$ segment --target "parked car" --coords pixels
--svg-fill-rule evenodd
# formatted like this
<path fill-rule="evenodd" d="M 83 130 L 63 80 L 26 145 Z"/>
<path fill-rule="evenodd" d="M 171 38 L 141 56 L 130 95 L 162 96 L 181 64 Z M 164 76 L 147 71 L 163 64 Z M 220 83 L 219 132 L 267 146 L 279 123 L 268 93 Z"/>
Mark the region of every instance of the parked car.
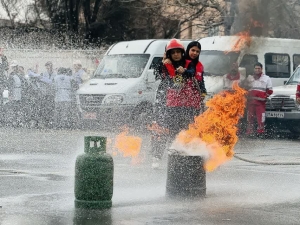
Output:
<path fill-rule="evenodd" d="M 300 106 L 296 100 L 296 92 L 297 84 L 300 83 L 300 66 L 298 66 L 287 82 L 283 86 L 273 87 L 273 93 L 268 99 L 266 106 L 266 112 L 267 124 L 276 126 L 281 129 L 286 129 L 290 131 L 294 138 L 298 138 L 300 135 Z"/>

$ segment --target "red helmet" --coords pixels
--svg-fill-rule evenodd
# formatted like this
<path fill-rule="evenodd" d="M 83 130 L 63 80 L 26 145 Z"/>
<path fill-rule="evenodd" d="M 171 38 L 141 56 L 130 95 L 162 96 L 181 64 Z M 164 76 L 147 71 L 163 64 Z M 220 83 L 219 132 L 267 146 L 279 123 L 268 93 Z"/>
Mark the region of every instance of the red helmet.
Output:
<path fill-rule="evenodd" d="M 181 42 L 180 40 L 176 39 L 171 39 L 168 43 L 166 47 L 166 51 L 168 51 L 172 49 L 182 49 L 184 53 L 184 50 L 185 52 L 184 46 Z"/>

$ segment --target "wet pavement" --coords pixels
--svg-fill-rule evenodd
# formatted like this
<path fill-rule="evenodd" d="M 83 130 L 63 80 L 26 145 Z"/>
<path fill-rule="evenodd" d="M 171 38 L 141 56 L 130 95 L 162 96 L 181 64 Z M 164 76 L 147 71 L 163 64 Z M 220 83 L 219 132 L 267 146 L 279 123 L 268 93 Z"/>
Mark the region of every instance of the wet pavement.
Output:
<path fill-rule="evenodd" d="M 111 141 L 119 132 L 97 131 L 63 131 L 47 130 L 9 129 L 0 128 L 0 177 L 1 181 L 0 190 L 0 225 L 92 225 L 96 224 L 111 225 L 150 225 L 154 224 L 165 225 L 173 224 L 210 225 L 216 224 L 225 225 L 258 224 L 266 225 L 271 224 L 299 224 L 300 218 L 299 212 L 300 202 L 300 165 L 265 165 L 245 162 L 235 158 L 219 167 L 216 171 L 206 174 L 206 184 L 207 190 L 205 198 L 200 198 L 181 200 L 166 198 L 167 153 L 166 153 L 161 166 L 158 170 L 151 169 L 151 158 L 149 154 L 149 137 L 145 134 L 140 136 L 144 139 L 139 159 L 134 160 L 113 154 L 114 164 L 114 184 L 113 205 L 111 209 L 102 211 L 84 210 L 78 210 L 74 208 L 74 171 L 76 157 L 83 152 L 83 137 L 89 135 L 106 136 Z M 234 151 L 240 156 L 254 162 L 285 162 L 300 163 L 299 140 L 271 139 L 240 139 Z"/>

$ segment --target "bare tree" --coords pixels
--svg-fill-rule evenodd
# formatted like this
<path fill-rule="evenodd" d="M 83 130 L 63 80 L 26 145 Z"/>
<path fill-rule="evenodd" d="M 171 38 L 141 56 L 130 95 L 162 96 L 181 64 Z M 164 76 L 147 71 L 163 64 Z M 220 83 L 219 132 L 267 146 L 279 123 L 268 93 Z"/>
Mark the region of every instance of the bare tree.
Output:
<path fill-rule="evenodd" d="M 299 30 L 300 22 L 300 15 L 299 11 L 300 7 L 300 0 L 285 0 L 287 1 L 275 0 L 270 1 L 268 0 L 240 0 L 236 2 L 236 6 L 239 10 L 235 12 L 234 23 L 231 32 L 233 34 L 243 31 L 248 30 L 251 35 L 260 36 L 268 36 L 280 38 L 298 38 L 300 34 L 300 28 Z"/>
<path fill-rule="evenodd" d="M 286 38 L 294 38 L 298 39 L 300 35 L 300 1 L 298 0 L 289 0 L 285 2 L 280 1 L 276 0 L 273 4 L 271 10 L 272 10 L 272 15 L 276 15 L 277 16 L 272 16 L 269 22 L 270 29 L 270 33 L 269 31 L 271 37 Z"/>
<path fill-rule="evenodd" d="M 224 16 L 227 12 L 226 4 L 222 1 L 216 0 L 179 0 L 175 1 L 166 1 L 164 7 L 164 13 L 168 18 L 172 18 L 178 21 L 177 28 L 173 35 L 171 36 L 176 37 L 182 36 L 185 31 L 193 29 L 193 27 L 199 28 L 200 30 L 204 31 L 214 27 L 218 27 L 219 26 L 224 25 Z M 170 8 L 175 10 L 171 11 L 169 10 Z"/>
<path fill-rule="evenodd" d="M 17 0 L 1 0 L 1 4 L 5 11 L 11 23 L 11 26 L 14 27 L 15 27 L 15 21 L 18 15 L 20 15 L 20 11 L 21 11 L 23 5 Z"/>

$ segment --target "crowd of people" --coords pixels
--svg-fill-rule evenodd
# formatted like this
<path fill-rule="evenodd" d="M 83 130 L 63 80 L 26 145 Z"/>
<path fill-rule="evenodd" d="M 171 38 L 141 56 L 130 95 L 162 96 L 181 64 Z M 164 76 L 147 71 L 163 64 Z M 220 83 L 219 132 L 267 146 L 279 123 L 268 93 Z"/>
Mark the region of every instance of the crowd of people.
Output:
<path fill-rule="evenodd" d="M 0 72 L 0 90 L 2 94 L 6 88 L 8 91 L 8 102 L 4 105 L 3 95 L 1 95 L 1 121 L 6 125 L 15 127 L 46 128 L 74 128 L 78 127 L 79 120 L 78 109 L 76 101 L 76 91 L 83 82 L 88 79 L 87 73 L 82 67 L 82 63 L 78 60 L 74 61 L 73 68 L 60 67 L 56 69 L 51 61 L 47 62 L 43 71 L 39 72 L 38 66 L 27 70 L 15 60 L 9 62 L 4 54 L 0 53 L 1 57 Z"/>

